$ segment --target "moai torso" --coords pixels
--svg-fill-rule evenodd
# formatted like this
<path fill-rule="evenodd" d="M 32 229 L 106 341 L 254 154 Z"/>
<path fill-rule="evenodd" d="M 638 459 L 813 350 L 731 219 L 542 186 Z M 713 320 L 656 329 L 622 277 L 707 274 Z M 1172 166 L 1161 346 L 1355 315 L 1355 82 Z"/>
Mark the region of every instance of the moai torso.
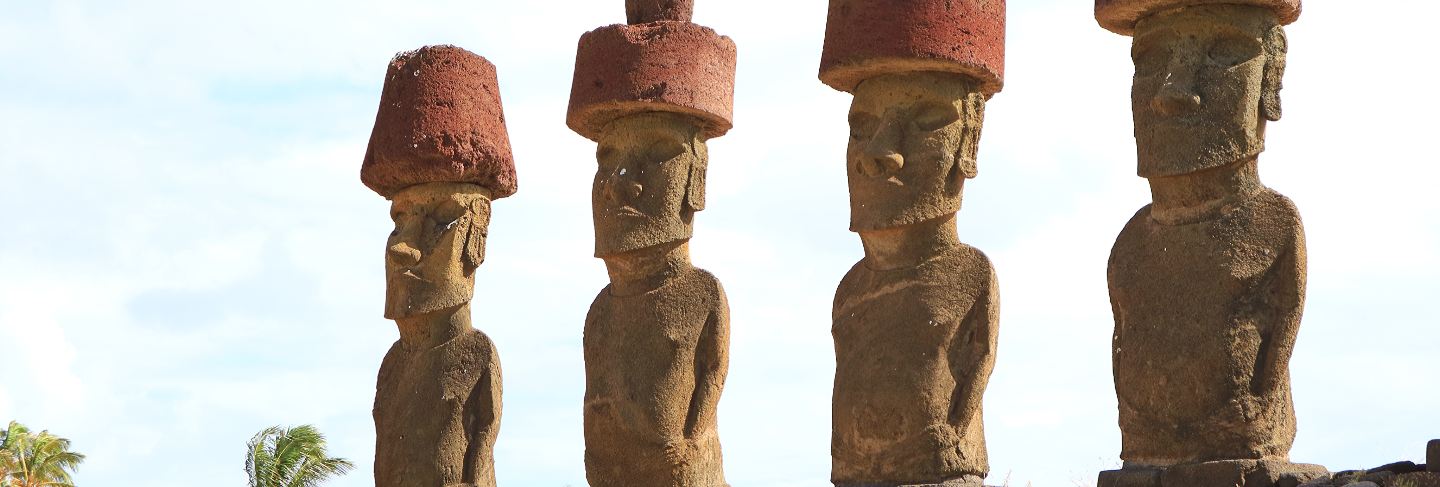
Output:
<path fill-rule="evenodd" d="M 725 486 L 716 421 L 716 405 L 722 384 L 712 380 L 723 365 L 722 355 L 728 343 L 728 306 L 721 284 L 707 271 L 691 268 L 654 290 L 631 296 L 614 296 L 609 285 L 596 297 L 585 322 L 584 346 L 587 375 L 585 399 L 585 428 L 587 476 L 592 486 Z"/>
<path fill-rule="evenodd" d="M 833 315 L 837 367 L 833 403 L 833 477 L 839 482 L 862 482 L 877 479 L 914 479 L 918 481 L 958 477 L 988 470 L 981 409 L 962 407 L 968 403 L 979 405 L 981 391 L 968 387 L 974 374 L 988 374 L 998 313 L 998 294 L 994 272 L 987 258 L 978 250 L 963 244 L 915 267 L 888 271 L 871 271 L 863 260 L 855 265 L 838 286 Z"/>
<path fill-rule="evenodd" d="M 1122 458 L 1154 464 L 1249 458 L 1284 458 L 1296 434 L 1287 365 L 1303 303 L 1305 256 L 1303 229 L 1296 207 L 1285 197 L 1266 188 L 1209 218 L 1163 223 L 1153 218 L 1147 205 L 1125 227 L 1113 248 L 1109 266 L 1110 295 L 1115 313 L 1114 370 L 1123 436 Z"/>
<path fill-rule="evenodd" d="M 1288 365 L 1298 332 L 1304 300 L 1306 255 L 1302 223 L 1294 203 L 1261 183 L 1257 169 L 1267 122 L 1280 120 L 1279 92 L 1285 65 L 1287 43 L 1282 26 L 1299 14 L 1299 0 L 1267 0 L 1244 4 L 1221 3 L 1198 5 L 1183 1 L 1096 0 L 1096 15 L 1102 26 L 1134 38 L 1131 54 L 1135 64 L 1132 98 L 1139 175 L 1148 179 L 1153 201 L 1134 216 L 1120 234 L 1110 256 L 1108 281 L 1115 323 L 1112 354 L 1125 468 L 1100 474 L 1100 486 L 1199 487 L 1213 485 L 1295 485 L 1325 474 L 1324 467 L 1288 462 L 1296 424 L 1290 392 Z"/>
<path fill-rule="evenodd" d="M 493 448 L 497 437 L 501 391 L 501 369 L 494 345 L 484 333 L 473 329 L 435 348 L 412 350 L 397 341 L 382 362 L 377 383 L 377 394 L 373 412 L 377 431 L 376 486 L 494 486 Z"/>

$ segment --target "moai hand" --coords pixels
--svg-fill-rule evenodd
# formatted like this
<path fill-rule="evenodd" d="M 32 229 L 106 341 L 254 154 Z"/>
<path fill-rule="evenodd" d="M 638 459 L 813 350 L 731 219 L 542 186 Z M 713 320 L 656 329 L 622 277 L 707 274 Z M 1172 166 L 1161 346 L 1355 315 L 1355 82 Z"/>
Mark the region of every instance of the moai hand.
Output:
<path fill-rule="evenodd" d="M 1255 164 L 1264 147 L 1265 123 L 1280 119 L 1279 93 L 1287 46 L 1283 26 L 1299 17 L 1299 0 L 1259 0 L 1246 4 L 1188 0 L 1096 0 L 1096 16 L 1104 28 L 1134 37 L 1135 74 L 1132 99 L 1140 176 L 1149 179 L 1153 202 L 1135 214 L 1118 238 L 1109 261 L 1109 289 L 1116 322 L 1112 351 L 1125 469 L 1101 474 L 1101 486 L 1139 484 L 1175 487 L 1222 485 L 1270 486 L 1284 476 L 1303 481 L 1326 473 L 1323 467 L 1287 462 L 1296 429 L 1287 368 L 1300 322 L 1305 283 L 1305 247 L 1300 215 L 1291 201 L 1260 183 Z"/>
<path fill-rule="evenodd" d="M 981 407 L 983 393 L 994 365 L 999 309 L 998 287 L 992 265 L 982 252 L 959 241 L 954 216 L 960 208 L 965 180 L 977 176 L 976 158 L 986 100 L 1002 86 L 1004 1 L 951 1 L 831 0 L 820 78 L 829 86 L 853 94 L 847 167 L 851 205 L 851 230 L 859 233 L 866 255 L 839 283 L 832 315 L 837 364 L 833 399 L 832 482 L 838 486 L 954 485 L 979 487 L 988 472 Z"/>
<path fill-rule="evenodd" d="M 688 249 L 695 213 L 705 208 L 706 140 L 729 130 L 736 49 L 731 41 L 702 26 L 670 19 L 664 22 L 610 26 L 585 34 L 580 42 L 568 121 L 574 131 L 597 142 L 597 169 L 592 193 L 597 255 L 605 261 L 612 282 L 596 298 L 586 319 L 584 344 L 587 384 L 584 407 L 586 479 L 594 487 L 717 487 L 726 486 L 715 414 L 728 367 L 728 304 L 718 279 L 691 264 Z M 649 2 L 651 7 L 672 2 Z"/>
<path fill-rule="evenodd" d="M 377 487 L 440 486 L 494 487 L 493 449 L 501 415 L 501 370 L 495 347 L 486 335 L 471 327 L 470 310 L 476 268 L 483 262 L 492 201 L 515 193 L 515 176 L 493 65 L 480 56 L 452 46 L 435 46 L 397 55 L 390 65 L 376 122 L 361 174 L 365 184 L 392 202 L 391 216 L 396 226 L 387 243 L 385 317 L 396 321 L 400 335 L 380 366 L 374 412 L 376 427 L 375 479 Z"/>

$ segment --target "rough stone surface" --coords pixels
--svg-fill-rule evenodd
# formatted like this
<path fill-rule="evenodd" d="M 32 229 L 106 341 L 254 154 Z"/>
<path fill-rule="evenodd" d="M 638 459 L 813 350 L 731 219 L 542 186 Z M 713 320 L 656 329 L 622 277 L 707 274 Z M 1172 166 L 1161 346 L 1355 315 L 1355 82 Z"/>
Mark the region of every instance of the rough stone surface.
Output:
<path fill-rule="evenodd" d="M 392 216 L 396 225 L 386 247 L 386 317 L 395 320 L 401 334 L 380 365 L 373 413 L 377 435 L 374 473 L 377 486 L 396 487 L 422 485 L 491 487 L 495 486 L 493 454 L 501 413 L 501 372 L 498 355 L 488 336 L 470 326 L 470 305 L 476 268 L 482 263 L 490 213 L 490 190 L 468 183 L 430 183 L 408 187 L 392 197 Z"/>
<path fill-rule="evenodd" d="M 399 54 L 390 62 L 375 123 L 361 170 L 361 179 L 371 189 L 388 198 L 406 187 L 429 182 L 468 182 L 489 188 L 494 199 L 507 197 L 517 190 L 515 170 L 494 65 L 480 56 L 455 46 L 430 46 Z"/>
<path fill-rule="evenodd" d="M 876 77 L 858 85 L 850 113 L 851 133 L 847 169 L 851 193 L 852 229 L 859 232 L 866 256 L 846 274 L 838 287 L 832 314 L 837 366 L 832 408 L 832 482 L 836 485 L 947 485 L 945 481 L 971 482 L 988 474 L 981 405 L 983 393 L 994 364 L 999 311 L 998 288 L 992 264 L 981 251 L 960 242 L 954 224 L 966 177 L 974 175 L 974 148 L 978 142 L 985 97 L 968 77 L 947 73 L 903 73 Z"/>
<path fill-rule="evenodd" d="M 690 263 L 688 244 L 694 213 L 704 208 L 704 177 L 707 155 L 700 127 L 689 117 L 666 113 L 644 113 L 625 117 L 608 124 L 599 136 L 598 164 L 593 193 L 597 256 L 604 259 L 612 282 L 598 294 L 586 319 L 584 334 L 586 385 L 584 408 L 586 478 L 593 487 L 665 486 L 719 487 L 725 485 L 716 411 L 728 369 L 729 314 L 725 294 L 717 278 Z"/>
<path fill-rule="evenodd" d="M 1440 473 L 1440 439 L 1429 441 L 1427 445 L 1427 454 L 1426 459 L 1427 471 L 1431 472 Z"/>
<path fill-rule="evenodd" d="M 691 22 L 693 15 L 693 6 L 694 0 L 626 0 L 627 24 L 638 24 L 661 21 Z"/>
<path fill-rule="evenodd" d="M 616 119 L 639 113 L 662 111 L 687 115 L 699 119 L 706 139 L 724 135 L 732 126 L 736 50 L 734 42 L 706 27 L 686 22 L 661 21 L 637 25 L 610 25 L 584 34 L 580 39 L 567 119 L 569 128 L 592 140 L 597 140 L 607 124 Z"/>
<path fill-rule="evenodd" d="M 1397 475 L 1392 486 L 1383 486 L 1386 487 L 1440 487 L 1440 473 L 1430 472 L 1413 472 Z"/>
<path fill-rule="evenodd" d="M 819 79 L 836 90 L 851 92 L 864 80 L 880 74 L 924 71 L 957 73 L 974 78 L 983 94 L 990 95 L 1000 91 L 1003 85 L 1006 5 L 1005 0 L 830 0 Z"/>
<path fill-rule="evenodd" d="M 1249 5 L 1268 8 L 1274 11 L 1282 25 L 1287 25 L 1297 20 L 1302 10 L 1301 0 L 1095 0 L 1095 16 L 1100 25 L 1110 31 L 1124 35 L 1133 35 L 1138 21 L 1148 16 L 1162 11 L 1192 6 L 1221 4 L 1240 5 Z"/>
<path fill-rule="evenodd" d="M 1180 464 L 1167 467 L 1132 467 L 1116 470 L 1101 472 L 1098 483 L 1098 487 L 1227 487 L 1234 486 L 1257 487 L 1295 487 L 1320 479 L 1329 479 L 1329 472 L 1319 465 L 1297 464 L 1280 461 L 1228 460 Z"/>
<path fill-rule="evenodd" d="M 1225 460 L 1287 461 L 1296 426 L 1287 367 L 1298 332 L 1304 300 L 1306 259 L 1303 227 L 1294 203 L 1260 183 L 1256 166 L 1266 120 L 1278 119 L 1278 89 L 1283 67 L 1283 40 L 1277 52 L 1266 47 L 1280 29 L 1271 11 L 1243 5 L 1210 5 L 1170 11 L 1143 19 L 1135 38 L 1136 68 L 1133 105 L 1141 173 L 1149 178 L 1153 202 L 1135 214 L 1118 237 L 1109 262 L 1109 289 L 1116 322 L 1112 352 L 1122 440 L 1121 458 L 1129 465 L 1166 466 Z M 1252 149 L 1216 151 L 1214 147 Z"/>

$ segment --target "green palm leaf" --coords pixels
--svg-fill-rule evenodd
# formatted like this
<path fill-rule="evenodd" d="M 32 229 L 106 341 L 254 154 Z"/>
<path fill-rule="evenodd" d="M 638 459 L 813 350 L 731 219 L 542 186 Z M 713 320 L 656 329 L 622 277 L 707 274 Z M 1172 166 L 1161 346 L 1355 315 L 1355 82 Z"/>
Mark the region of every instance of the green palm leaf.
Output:
<path fill-rule="evenodd" d="M 314 487 L 331 478 L 345 474 L 354 467 L 353 463 L 343 458 L 327 457 L 325 437 L 311 425 L 302 425 L 286 430 L 278 426 L 267 428 L 256 434 L 247 444 L 246 471 L 249 476 L 249 487 Z"/>

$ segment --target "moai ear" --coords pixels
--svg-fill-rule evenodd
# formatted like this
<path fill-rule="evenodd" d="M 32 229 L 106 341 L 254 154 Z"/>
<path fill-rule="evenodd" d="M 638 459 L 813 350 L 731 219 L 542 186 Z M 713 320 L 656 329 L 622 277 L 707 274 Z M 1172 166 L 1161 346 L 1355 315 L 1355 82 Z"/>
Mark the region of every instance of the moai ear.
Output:
<path fill-rule="evenodd" d="M 482 198 L 476 198 L 466 215 L 462 218 L 466 220 L 465 224 L 462 261 L 464 274 L 468 276 L 473 275 L 474 271 L 482 264 L 485 258 L 485 248 L 489 219 L 489 213 L 488 202 Z"/>
<path fill-rule="evenodd" d="M 692 153 L 696 158 L 691 162 L 686 182 L 683 209 L 693 212 L 702 211 L 705 207 L 706 175 L 708 163 L 708 153 L 703 142 L 697 138 L 692 144 Z"/>
<path fill-rule="evenodd" d="M 956 162 L 959 166 L 959 174 L 965 178 L 974 178 L 978 176 L 978 165 L 977 161 L 979 144 L 983 127 L 985 106 L 986 102 L 984 93 L 972 92 L 966 96 L 962 103 L 962 114 L 963 124 L 960 145 L 956 155 Z"/>
<path fill-rule="evenodd" d="M 1282 80 L 1286 66 L 1286 59 L 1288 47 L 1288 41 L 1282 26 L 1274 26 L 1267 35 L 1265 41 L 1266 63 L 1264 68 L 1262 84 L 1261 107 L 1262 116 L 1269 121 L 1277 121 L 1281 119 L 1282 111 L 1280 95 L 1280 91 L 1283 87 Z"/>

